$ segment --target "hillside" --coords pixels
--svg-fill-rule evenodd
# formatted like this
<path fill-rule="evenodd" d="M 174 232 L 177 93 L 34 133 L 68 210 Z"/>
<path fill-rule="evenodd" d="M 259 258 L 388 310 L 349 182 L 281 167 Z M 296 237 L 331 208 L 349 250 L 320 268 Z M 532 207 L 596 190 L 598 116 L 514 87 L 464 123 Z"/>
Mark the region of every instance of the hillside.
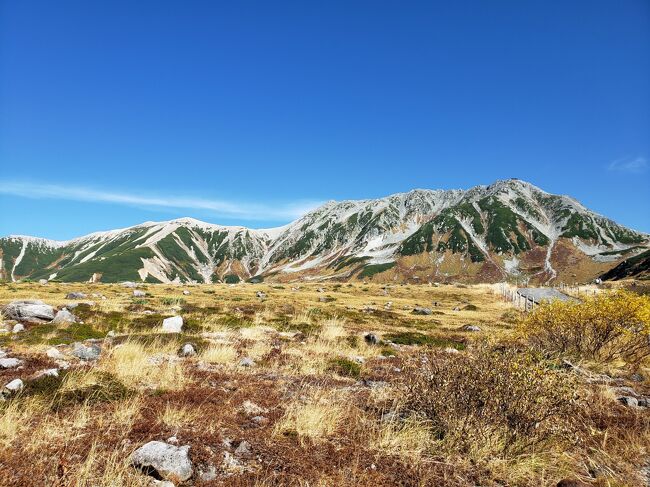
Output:
<path fill-rule="evenodd" d="M 649 245 L 649 236 L 626 228 L 589 210 L 570 197 L 550 194 L 524 181 L 513 179 L 464 190 L 417 190 L 372 200 L 329 202 L 284 227 L 265 230 L 215 225 L 188 218 L 156 223 L 150 222 L 124 229 L 96 233 L 64 242 L 21 236 L 11 236 L 0 239 L 0 277 L 8 280 L 29 279 L 115 282 L 125 280 L 152 282 L 233 282 L 253 278 L 286 281 L 298 279 L 364 279 L 391 280 L 492 282 L 510 278 L 546 282 L 555 280 L 568 282 L 590 280 L 614 267 L 624 259 L 642 252 Z"/>
<path fill-rule="evenodd" d="M 601 276 L 602 280 L 618 280 L 628 278 L 633 278 L 645 280 L 650 279 L 650 249 L 644 252 L 635 256 L 626 259 L 615 267 Z"/>

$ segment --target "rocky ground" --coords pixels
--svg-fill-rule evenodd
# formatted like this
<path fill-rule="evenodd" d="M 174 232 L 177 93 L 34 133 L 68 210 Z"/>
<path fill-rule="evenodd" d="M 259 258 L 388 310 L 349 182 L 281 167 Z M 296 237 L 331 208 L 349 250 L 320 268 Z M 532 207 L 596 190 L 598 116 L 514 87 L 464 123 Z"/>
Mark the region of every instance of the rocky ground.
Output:
<path fill-rule="evenodd" d="M 340 284 L 286 285 L 257 284 L 182 286 L 25 283 L 0 285 L 3 314 L 0 327 L 0 443 L 0 484 L 17 486 L 280 485 L 322 486 L 331 485 L 641 485 L 648 482 L 650 423 L 648 370 L 645 363 L 633 370 L 618 362 L 605 366 L 527 354 L 519 335 L 520 313 L 501 299 L 497 287 L 454 285 L 437 286 Z M 435 423 L 432 408 L 471 425 L 462 441 L 450 440 L 464 426 Z M 505 400 L 492 410 L 485 404 L 505 390 Z M 536 418 L 529 410 L 536 408 L 549 413 Z M 500 384 L 500 376 L 515 382 Z"/>

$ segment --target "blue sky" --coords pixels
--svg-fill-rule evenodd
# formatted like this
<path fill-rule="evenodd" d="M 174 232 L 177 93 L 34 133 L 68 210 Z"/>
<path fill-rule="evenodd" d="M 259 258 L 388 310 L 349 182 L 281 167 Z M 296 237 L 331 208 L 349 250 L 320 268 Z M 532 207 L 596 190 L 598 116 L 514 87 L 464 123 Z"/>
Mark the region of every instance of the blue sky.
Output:
<path fill-rule="evenodd" d="M 517 176 L 552 192 L 572 195 L 588 207 L 633 228 L 650 232 L 650 4 L 645 0 L 370 2 L 68 1 L 0 1 L 0 234 L 27 234 L 63 239 L 94 231 L 186 216 L 218 223 L 265 227 L 286 223 L 322 200 L 378 197 L 415 188 L 464 188 Z"/>

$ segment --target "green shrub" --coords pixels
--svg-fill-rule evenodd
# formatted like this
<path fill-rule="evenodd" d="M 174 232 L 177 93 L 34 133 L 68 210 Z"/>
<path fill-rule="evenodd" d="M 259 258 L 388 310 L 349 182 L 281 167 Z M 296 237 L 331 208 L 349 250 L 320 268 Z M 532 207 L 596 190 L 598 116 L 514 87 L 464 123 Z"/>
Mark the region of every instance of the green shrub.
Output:
<path fill-rule="evenodd" d="M 330 359 L 327 369 L 339 375 L 344 376 L 358 378 L 361 372 L 361 366 L 356 362 L 347 358 L 339 357 L 340 358 Z"/>

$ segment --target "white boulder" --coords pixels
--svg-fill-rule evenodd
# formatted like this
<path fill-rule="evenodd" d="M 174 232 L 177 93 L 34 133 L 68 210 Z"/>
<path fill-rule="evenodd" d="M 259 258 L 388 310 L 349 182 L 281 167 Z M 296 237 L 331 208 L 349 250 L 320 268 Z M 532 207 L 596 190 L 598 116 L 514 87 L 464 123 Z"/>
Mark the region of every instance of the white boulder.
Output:
<path fill-rule="evenodd" d="M 23 381 L 18 378 L 11 381 L 4 386 L 5 389 L 11 392 L 17 392 L 23 389 L 24 385 Z"/>
<path fill-rule="evenodd" d="M 164 319 L 162 325 L 162 331 L 169 333 L 180 333 L 182 329 L 183 325 L 183 319 L 180 315 Z"/>
<path fill-rule="evenodd" d="M 188 453 L 190 446 L 176 446 L 160 441 L 150 441 L 133 452 L 131 456 L 131 463 L 136 467 L 145 470 L 153 469 L 161 479 L 172 481 L 181 482 L 190 479 L 193 473 L 193 467 L 190 459 Z"/>
<path fill-rule="evenodd" d="M 35 323 L 48 322 L 54 319 L 55 312 L 53 307 L 39 300 L 21 300 L 11 302 L 3 308 L 3 313 L 6 318 L 22 322 Z"/>

